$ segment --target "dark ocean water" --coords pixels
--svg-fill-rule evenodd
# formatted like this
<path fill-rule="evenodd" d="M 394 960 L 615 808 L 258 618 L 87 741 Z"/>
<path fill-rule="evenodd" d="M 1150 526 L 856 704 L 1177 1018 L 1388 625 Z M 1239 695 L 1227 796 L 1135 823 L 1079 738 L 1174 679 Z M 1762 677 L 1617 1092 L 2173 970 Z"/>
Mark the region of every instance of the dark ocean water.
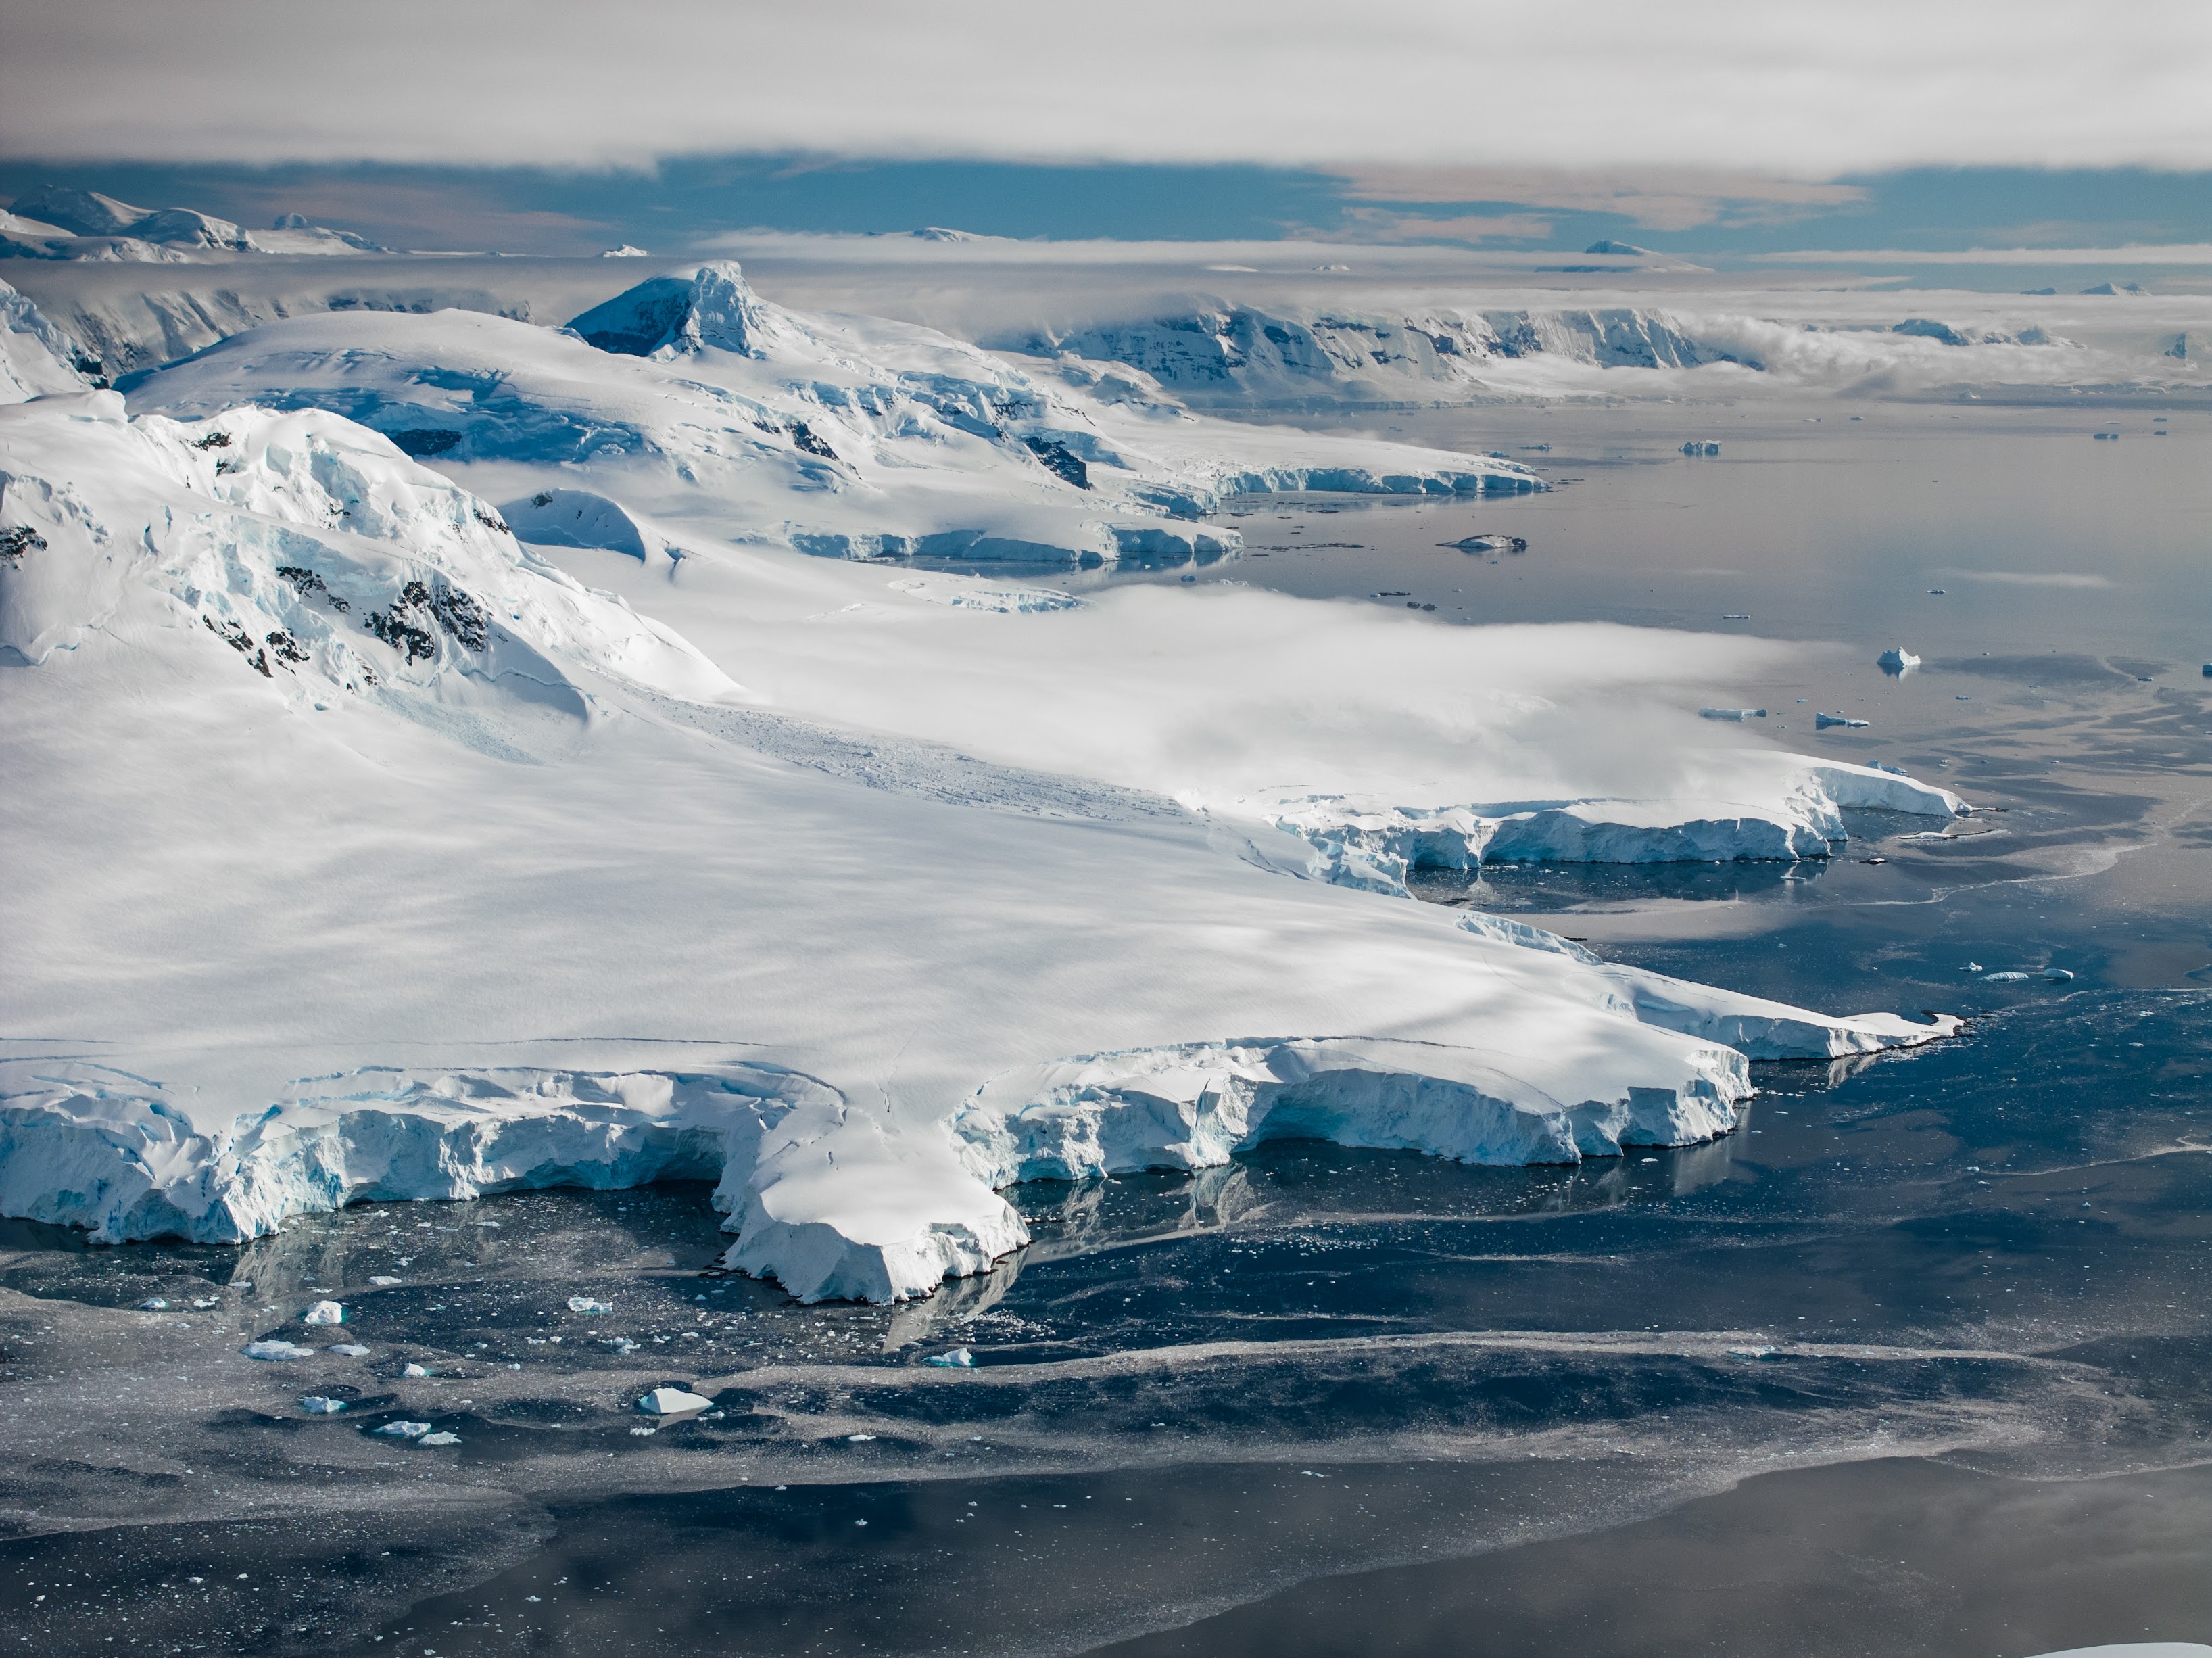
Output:
<path fill-rule="evenodd" d="M 0 1476 L 0 1644 L 51 1653 L 1185 1653 L 1994 1655 L 2126 1640 L 2204 1639 L 2212 1629 L 2212 689 L 2181 648 L 2205 618 L 2203 491 L 2160 470 L 2204 435 L 2116 446 L 2065 431 L 1948 433 L 1923 409 L 1871 436 L 1723 436 L 1723 468 L 1667 460 L 1673 428 L 1619 423 L 1534 456 L 1586 481 L 1534 502 L 1279 515 L 1355 547 L 1272 555 L 1266 580 L 1321 596 L 1409 585 L 1418 561 L 1514 588 L 1483 617 L 1685 621 L 1710 564 L 1765 631 L 1849 644 L 1766 694 L 1773 710 L 1861 698 L 1874 727 L 1775 740 L 1942 777 L 1984 809 L 1945 840 L 1905 839 L 1925 825 L 1862 820 L 1849 856 L 1820 865 L 1511 869 L 1424 881 L 1422 897 L 1526 916 L 1626 960 L 1825 1008 L 1966 1012 L 1967 1031 L 1928 1050 L 1847 1063 L 1764 1066 L 1742 1129 L 1718 1143 L 1567 1168 L 1472 1169 L 1411 1155 L 1279 1143 L 1223 1170 L 1018 1191 L 1037 1241 L 992 1274 L 904 1308 L 797 1307 L 770 1285 L 707 1272 L 725 1242 L 702 1186 L 356 1209 L 246 1247 L 94 1250 L 54 1229 L 0 1222 L 0 1358 L 13 1453 Z M 239 1368 L 231 1355 L 320 1295 L 343 1300 L 371 1360 Z M 646 1436 L 631 1401 L 660 1381 L 706 1386 L 717 1411 Z M 1531 541 L 1493 565 L 1433 544 L 1475 517 Z M 1905 457 L 1967 498 L 1937 513 L 1904 497 Z M 2106 585 L 1929 577 L 1933 568 L 2101 577 Z M 1899 642 L 1928 659 L 1902 682 L 1879 674 L 1869 647 Z M 410 1415 L 458 1438 L 428 1448 L 373 1432 Z M 2069 481 L 2054 460 L 2078 450 L 2125 478 Z M 1643 600 L 1617 579 L 1624 555 L 1649 566 Z M 345 1400 L 338 1416 L 301 1414 L 309 1388 Z M 2013 501 L 2027 473 L 2051 480 L 2039 504 Z"/>

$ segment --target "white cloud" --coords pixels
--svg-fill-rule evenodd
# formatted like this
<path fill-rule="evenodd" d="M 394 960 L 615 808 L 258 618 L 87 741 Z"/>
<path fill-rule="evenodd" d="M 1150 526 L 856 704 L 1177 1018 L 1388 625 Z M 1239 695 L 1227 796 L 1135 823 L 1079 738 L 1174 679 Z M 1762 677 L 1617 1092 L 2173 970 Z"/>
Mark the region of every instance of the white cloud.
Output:
<path fill-rule="evenodd" d="M 0 82 L 13 152 L 48 157 L 641 166 L 674 154 L 732 152 L 1578 169 L 1682 167 L 1805 179 L 1921 163 L 2212 168 L 2212 9 L 2197 0 L 2141 0 L 2124 8 L 1865 0 L 1847 7 L 1711 0 L 1690 7 L 1592 0 L 1568 8 L 1487 0 L 1370 0 L 1358 7 L 1304 0 L 1125 0 L 1112 9 L 1042 6 L 1005 0 L 855 0 L 817 6 L 653 0 L 617 9 L 577 0 L 384 0 L 374 6 L 267 0 L 78 0 L 12 9 Z"/>

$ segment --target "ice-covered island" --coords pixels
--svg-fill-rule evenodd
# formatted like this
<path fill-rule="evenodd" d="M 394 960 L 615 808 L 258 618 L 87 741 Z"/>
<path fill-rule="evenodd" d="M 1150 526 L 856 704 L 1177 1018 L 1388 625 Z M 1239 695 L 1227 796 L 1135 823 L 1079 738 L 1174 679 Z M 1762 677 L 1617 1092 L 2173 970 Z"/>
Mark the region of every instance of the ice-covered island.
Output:
<path fill-rule="evenodd" d="M 1094 595 L 900 568 L 926 552 L 1084 560 L 1235 550 L 1207 514 L 1237 493 L 1309 488 L 1474 494 L 1540 487 L 1516 464 L 1206 419 L 1127 363 L 1006 358 L 907 324 L 799 315 L 762 301 L 726 264 L 658 276 L 557 330 L 476 313 L 313 315 L 249 331 L 116 391 L 90 389 L 84 349 L 11 291 L 0 297 L 0 661 L 5 661 L 7 1039 L 0 1046 L 0 1212 L 88 1228 L 96 1239 L 241 1240 L 353 1200 L 713 1179 L 737 1265 L 810 1298 L 917 1296 L 1024 1243 L 1006 1184 L 1218 1164 L 1264 1139 L 1301 1136 L 1489 1162 L 1568 1161 L 1728 1133 L 1757 1057 L 1832 1056 L 1930 1040 L 1954 1027 L 1875 1013 L 1838 1018 L 1614 965 L 1529 926 L 1407 900 L 1408 867 L 1509 859 L 1825 856 L 1850 807 L 1954 814 L 1955 796 L 1888 772 L 1778 753 L 1695 719 L 1709 687 L 1777 660 L 1761 641 L 1594 627 L 1468 629 L 1234 588 L 1114 588 Z"/>

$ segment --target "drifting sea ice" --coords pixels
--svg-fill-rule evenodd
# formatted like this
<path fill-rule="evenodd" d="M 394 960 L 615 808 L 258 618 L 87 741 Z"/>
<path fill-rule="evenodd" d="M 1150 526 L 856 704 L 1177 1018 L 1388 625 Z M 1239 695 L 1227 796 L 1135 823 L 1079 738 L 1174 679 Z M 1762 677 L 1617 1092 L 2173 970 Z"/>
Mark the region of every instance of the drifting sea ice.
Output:
<path fill-rule="evenodd" d="M 311 1347 L 301 1346 L 283 1339 L 255 1340 L 241 1350 L 246 1357 L 259 1361 L 274 1362 L 295 1360 L 311 1356 L 316 1350 Z"/>
<path fill-rule="evenodd" d="M 712 1399 L 679 1387 L 664 1386 L 652 1390 L 636 1401 L 636 1409 L 642 1412 L 665 1417 L 688 1416 L 713 1408 Z"/>

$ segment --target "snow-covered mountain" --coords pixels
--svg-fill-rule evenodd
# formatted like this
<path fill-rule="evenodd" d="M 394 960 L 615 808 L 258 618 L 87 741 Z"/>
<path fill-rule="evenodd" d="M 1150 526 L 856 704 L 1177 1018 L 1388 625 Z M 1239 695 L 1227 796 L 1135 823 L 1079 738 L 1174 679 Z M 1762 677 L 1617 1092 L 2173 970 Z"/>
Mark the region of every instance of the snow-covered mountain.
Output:
<path fill-rule="evenodd" d="M 1030 266 L 963 266 L 957 292 L 903 264 L 921 247 L 960 258 L 976 241 L 946 243 L 921 235 L 867 240 L 891 253 L 866 280 L 787 265 L 776 269 L 773 291 L 821 294 L 820 311 L 901 315 L 1003 352 L 1142 368 L 1182 403 L 1247 407 L 1447 403 L 1505 399 L 1730 397 L 2088 397 L 2195 389 L 2203 371 L 2185 343 L 2207 328 L 2204 301 L 2191 296 L 1848 292 L 1722 285 L 1718 277 L 1663 293 L 1634 288 L 1636 271 L 1605 271 L 1620 283 L 1565 294 L 1492 274 L 1462 282 L 1327 279 L 1327 291 L 1279 276 L 1209 276 L 1226 291 L 1192 297 L 1182 271 L 1154 302 L 1140 297 L 1161 282 L 1146 276 L 1127 294 L 1093 280 L 1060 295 Z M 471 310 L 538 323 L 563 323 L 610 302 L 606 261 L 383 255 L 313 228 L 252 233 L 257 247 L 305 238 L 292 252 L 354 252 L 333 261 L 132 241 L 133 257 L 173 261 L 159 273 L 100 259 L 25 259 L 14 280 L 116 375 L 163 366 L 247 329 L 320 312 Z"/>
<path fill-rule="evenodd" d="M 1760 644 L 1611 630 L 1462 630 L 1249 591 L 1127 588 L 1094 600 L 797 554 L 791 523 L 858 524 L 960 499 L 972 524 L 1196 527 L 1141 505 L 1336 468 L 1455 488 L 1437 458 L 1197 421 L 1144 381 L 1082 368 L 1048 381 L 925 330 L 775 311 L 718 269 L 637 295 L 599 330 L 644 355 L 483 315 L 311 317 L 243 337 L 138 387 L 198 416 L 131 415 L 117 393 L 72 389 L 71 342 L 18 303 L 0 399 L 0 741 L 9 757 L 0 920 L 19 963 L 5 988 L 9 1029 L 72 1035 L 0 1040 L 0 1212 L 85 1227 L 101 1238 L 242 1238 L 343 1202 L 674 1177 L 717 1179 L 737 1264 L 809 1297 L 918 1295 L 1022 1244 L 1022 1223 L 993 1187 L 1034 1174 L 1203 1165 L 1285 1133 L 1490 1161 L 1565 1161 L 1725 1133 L 1748 1090 L 1747 1055 L 1838 1055 L 1930 1039 L 1952 1023 L 1826 1015 L 1607 965 L 1540 930 L 1358 889 L 1401 845 L 1352 812 L 1548 796 L 1614 821 L 1620 836 L 1734 821 L 1761 848 L 1838 801 L 1954 809 L 1940 790 L 1753 750 L 1654 752 L 1653 697 L 1759 665 Z M 1240 801 L 1296 764 L 1342 808 L 1309 822 Z M 537 483 L 527 544 L 475 480 Z M 1040 436 L 1084 461 L 1085 488 L 1031 442 Z M 1587 726 L 1623 748 L 1561 741 Z"/>
<path fill-rule="evenodd" d="M 592 476 L 600 493 L 731 539 L 767 537 L 807 552 L 858 557 L 934 556 L 1091 563 L 1134 554 L 1218 552 L 1236 545 L 1235 533 L 1196 522 L 1235 495 L 1304 489 L 1474 496 L 1534 491 L 1540 481 L 1516 463 L 1352 438 L 1264 432 L 1193 416 L 1145 375 L 1070 361 L 1032 373 L 951 337 L 875 318 L 804 316 L 759 299 L 733 262 L 719 262 L 651 278 L 555 331 L 479 314 L 326 315 L 270 324 L 126 384 L 136 405 L 199 416 L 247 400 L 277 407 L 325 407 L 386 433 L 410 454 L 481 472 L 486 489 L 517 502 Z"/>
<path fill-rule="evenodd" d="M 1243 305 L 1182 315 L 993 339 L 1005 349 L 1044 357 L 1062 353 L 1130 364 L 1182 393 L 1225 400 L 1278 401 L 1323 395 L 1377 400 L 1480 388 L 1486 365 L 1544 354 L 1595 367 L 1683 368 L 1737 358 L 1693 339 L 1668 315 L 1638 309 L 1451 313 L 1438 310 L 1407 317 L 1315 310 L 1273 313 Z"/>
<path fill-rule="evenodd" d="M 54 393 L 82 392 L 106 383 L 100 377 L 101 365 L 82 344 L 52 325 L 29 301 L 9 285 L 0 282 L 0 405 Z"/>
<path fill-rule="evenodd" d="M 1763 391 L 1906 394 L 1947 387 L 2112 388 L 2115 382 L 2154 386 L 2175 381 L 2172 366 L 2155 360 L 2172 336 L 2130 328 L 2140 338 L 2089 347 L 2037 322 L 2012 318 L 1833 317 L 1785 321 L 1740 311 L 1636 305 L 1459 309 L 1429 306 L 1389 311 L 1212 302 L 1168 314 L 1058 329 L 1019 328 L 984 332 L 984 342 L 1010 352 L 1048 359 L 1065 354 L 1137 367 L 1177 395 L 1200 406 L 1424 404 L 1498 397 L 1659 396 Z"/>
<path fill-rule="evenodd" d="M 20 195 L 0 219 L 0 257 L 110 262 L 185 263 L 210 253 L 227 254 L 341 254 L 386 251 L 353 233 L 313 225 L 299 214 L 286 214 L 258 237 L 232 222 L 188 208 L 142 208 L 100 193 L 47 184 Z"/>

